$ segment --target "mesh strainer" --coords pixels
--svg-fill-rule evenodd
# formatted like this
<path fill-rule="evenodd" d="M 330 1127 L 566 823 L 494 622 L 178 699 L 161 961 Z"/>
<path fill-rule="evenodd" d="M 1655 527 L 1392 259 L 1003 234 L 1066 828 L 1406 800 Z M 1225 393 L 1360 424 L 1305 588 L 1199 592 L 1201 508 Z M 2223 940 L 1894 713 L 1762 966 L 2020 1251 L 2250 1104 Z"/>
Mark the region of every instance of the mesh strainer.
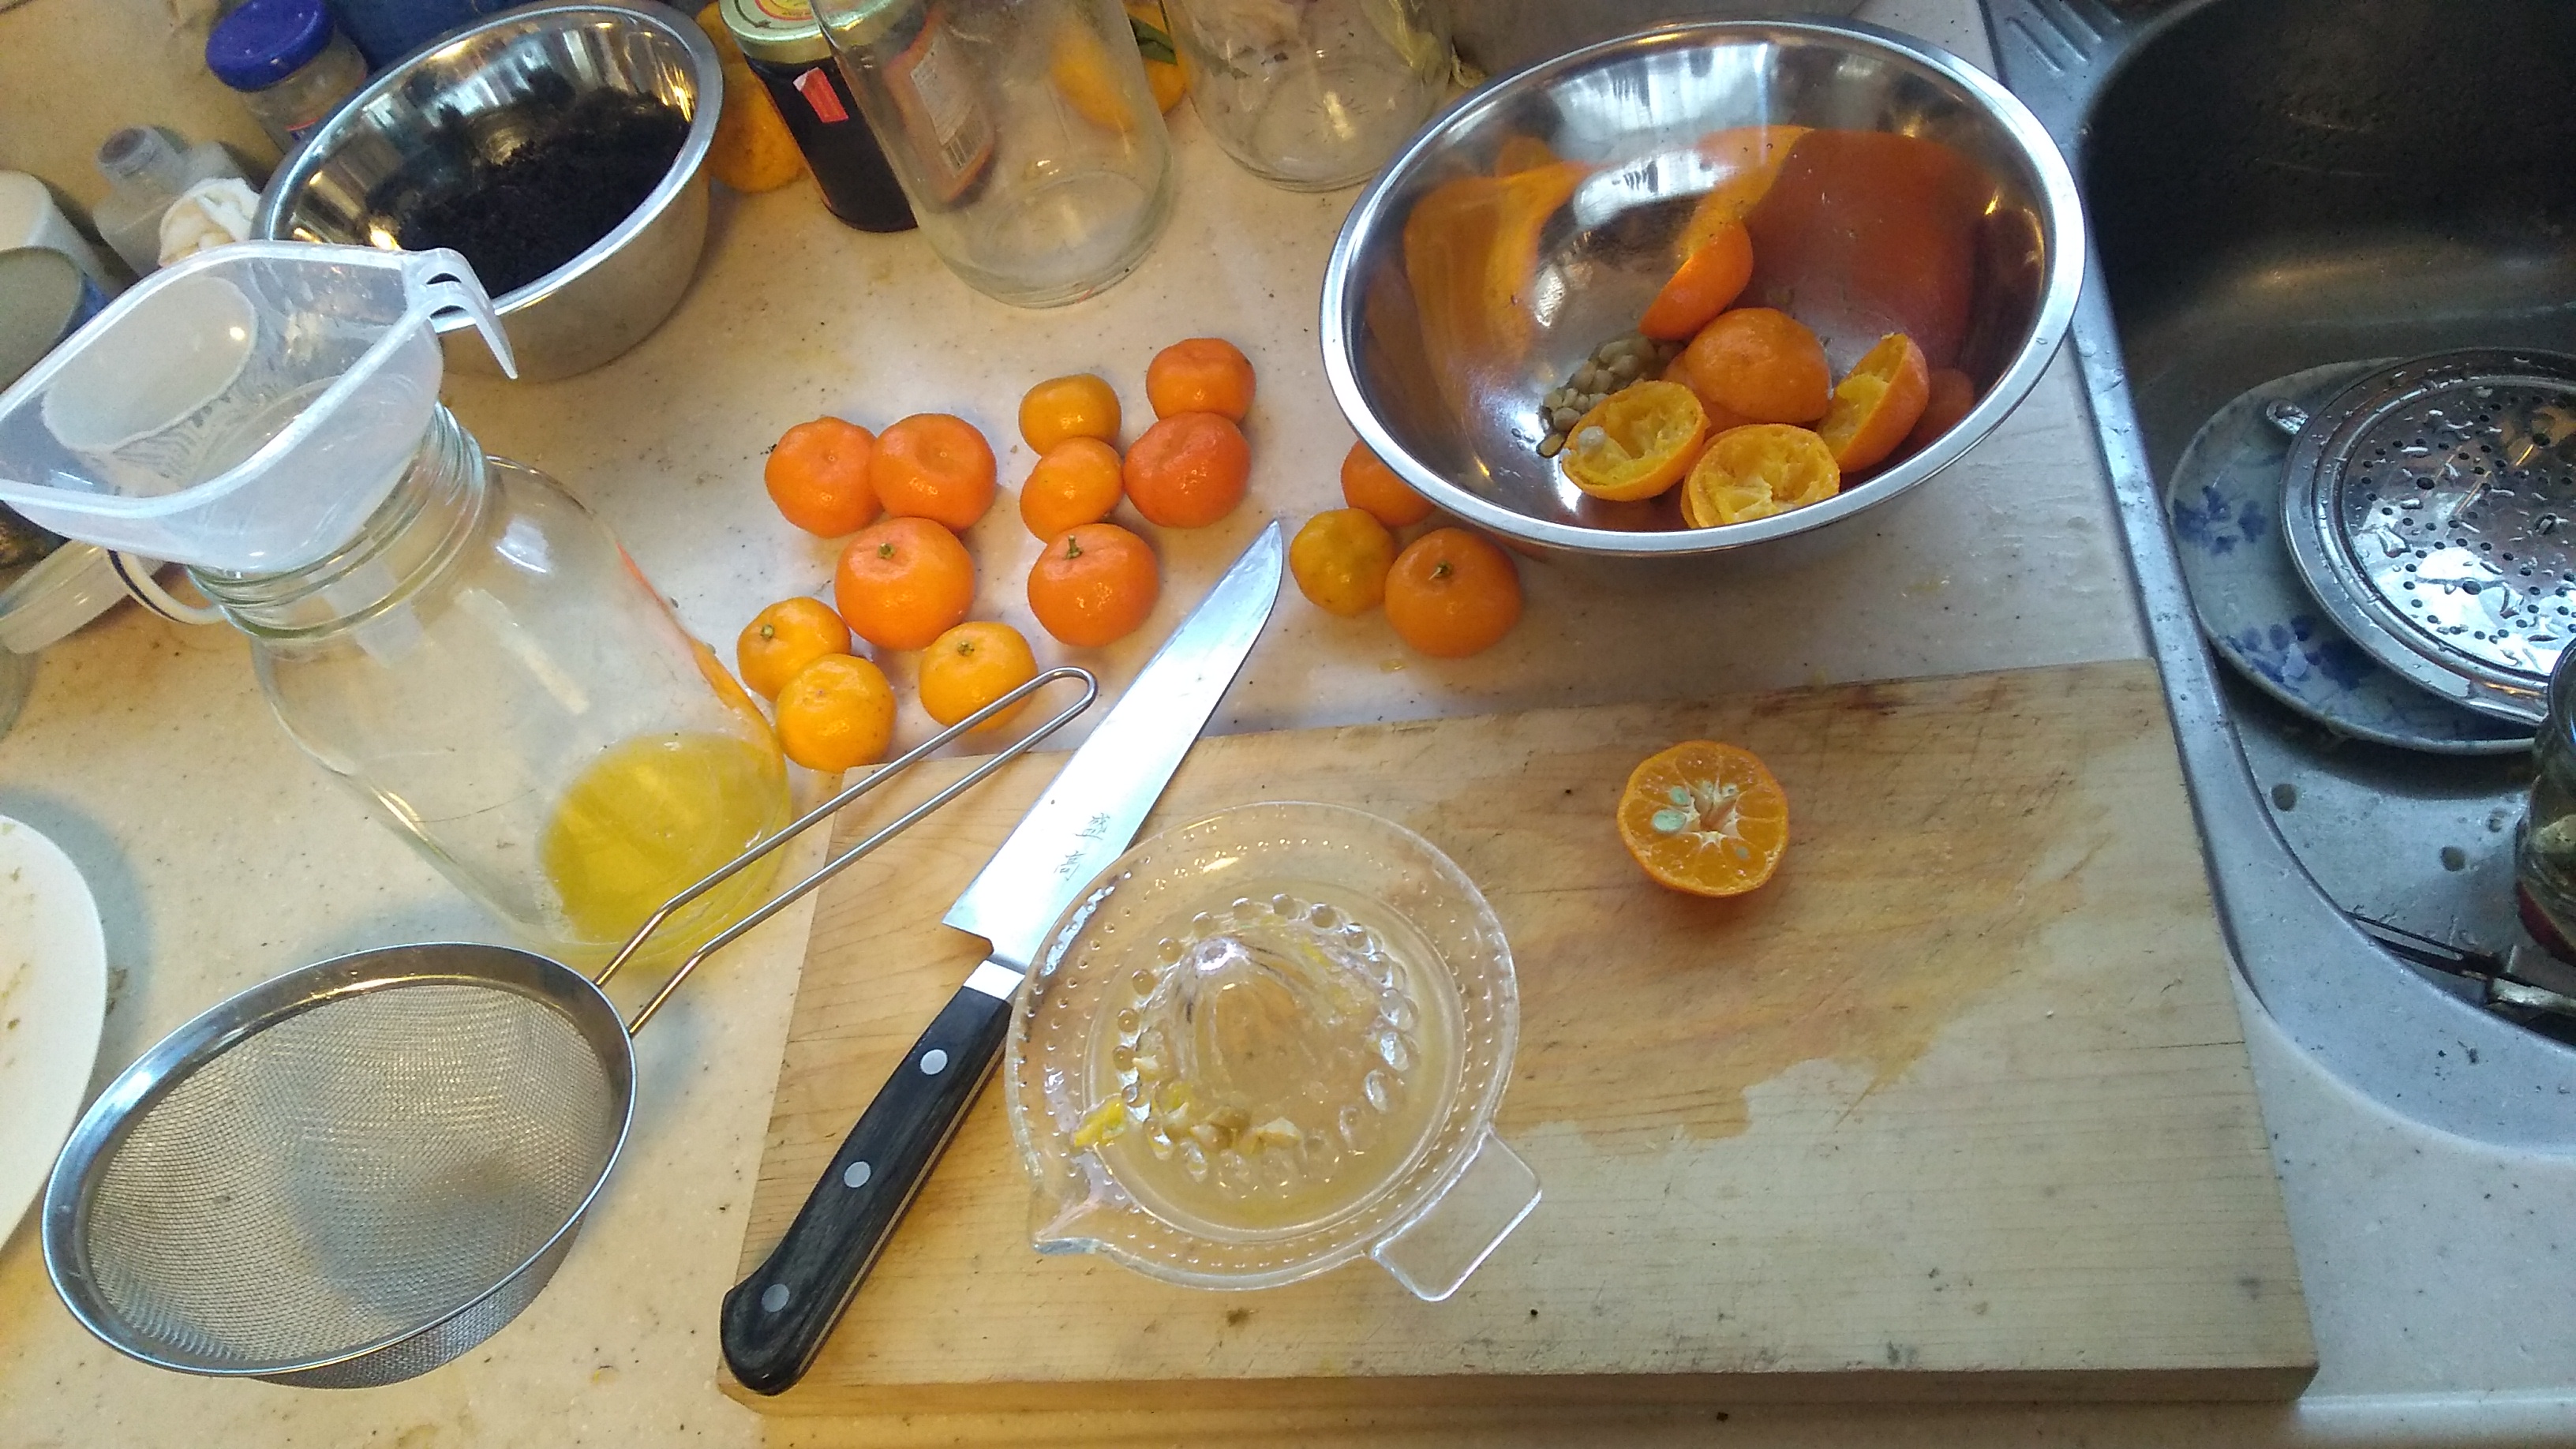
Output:
<path fill-rule="evenodd" d="M 117 1350 L 167 1369 L 322 1387 L 363 1387 L 412 1377 L 446 1362 L 505 1326 L 550 1279 L 617 1158 L 632 1118 L 632 1039 L 698 963 L 1073 719 L 1097 697 L 1096 680 L 1077 668 L 1047 672 L 819 806 L 654 913 L 594 981 L 547 957 L 506 947 L 468 944 L 400 945 L 305 966 L 230 998 L 171 1034 L 123 1072 L 88 1109 L 59 1156 L 44 1196 L 43 1249 L 56 1290 L 84 1325 Z M 1082 696 L 1021 740 L 847 850 L 691 955 L 627 1023 L 600 988 L 672 912 L 986 719 L 1057 680 L 1080 680 Z"/>
<path fill-rule="evenodd" d="M 2432 355 L 2391 365 L 2356 380 L 2312 418 L 2286 408 L 2275 419 L 2298 433 L 2285 473 L 2284 532 L 2300 572 L 2325 611 L 2379 662 L 2417 685 L 2489 715 L 2535 724 L 2545 715 L 2547 681 L 2576 622 L 2576 358 L 2541 352 L 2481 350 Z"/>

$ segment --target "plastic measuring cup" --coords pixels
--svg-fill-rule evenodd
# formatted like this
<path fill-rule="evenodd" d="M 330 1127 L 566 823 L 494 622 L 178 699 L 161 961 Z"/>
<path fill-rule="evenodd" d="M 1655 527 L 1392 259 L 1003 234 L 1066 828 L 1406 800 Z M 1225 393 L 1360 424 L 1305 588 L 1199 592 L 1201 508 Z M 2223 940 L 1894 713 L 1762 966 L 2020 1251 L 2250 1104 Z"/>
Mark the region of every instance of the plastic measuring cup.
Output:
<path fill-rule="evenodd" d="M 505 371 L 516 375 L 508 341 L 471 266 L 451 249 L 414 253 L 290 242 L 248 242 L 203 253 L 152 273 L 0 396 L 0 498 L 43 527 L 103 547 L 234 573 L 279 573 L 319 560 L 352 538 L 409 467 L 434 414 L 442 371 L 436 319 L 461 311 L 473 320 Z"/>

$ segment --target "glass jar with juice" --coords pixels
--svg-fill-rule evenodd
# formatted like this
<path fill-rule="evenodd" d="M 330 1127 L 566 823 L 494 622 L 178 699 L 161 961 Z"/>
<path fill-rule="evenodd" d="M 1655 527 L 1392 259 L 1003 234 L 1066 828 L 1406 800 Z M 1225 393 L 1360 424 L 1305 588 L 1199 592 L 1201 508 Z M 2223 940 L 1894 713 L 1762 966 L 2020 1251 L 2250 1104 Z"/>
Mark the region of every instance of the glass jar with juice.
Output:
<path fill-rule="evenodd" d="M 546 474 L 493 457 L 440 408 L 408 472 L 353 540 L 320 561 L 279 574 L 193 571 L 203 591 L 252 641 L 256 673 L 279 719 L 301 746 L 455 883 L 545 949 L 574 965 L 601 963 L 661 903 L 786 824 L 791 812 L 784 762 L 767 722 L 711 655 L 689 637 L 606 529 Z M 755 867 L 690 906 L 648 944 L 645 959 L 671 959 L 756 905 L 775 872 Z"/>
<path fill-rule="evenodd" d="M 488 297 L 461 256 L 293 243 L 237 243 L 162 268 L 0 396 L 0 498 L 67 536 L 185 564 L 224 615 L 251 638 L 257 676 L 280 721 L 301 746 L 459 886 L 565 962 L 602 962 L 664 902 L 783 826 L 791 813 L 783 759 L 768 724 L 702 645 L 696 645 L 604 527 L 547 476 L 486 454 L 436 399 L 443 366 L 438 321 L 470 317 L 507 370 L 511 351 Z M 773 874 L 756 866 L 688 905 L 649 945 L 664 960 L 747 914 Z"/>

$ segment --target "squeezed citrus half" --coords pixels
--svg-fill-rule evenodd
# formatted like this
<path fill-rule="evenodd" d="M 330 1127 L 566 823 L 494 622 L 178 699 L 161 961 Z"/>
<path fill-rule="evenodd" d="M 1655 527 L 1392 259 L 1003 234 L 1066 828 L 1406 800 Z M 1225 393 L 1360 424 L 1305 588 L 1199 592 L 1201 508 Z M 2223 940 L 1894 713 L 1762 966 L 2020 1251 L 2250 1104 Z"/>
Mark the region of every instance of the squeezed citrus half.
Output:
<path fill-rule="evenodd" d="M 1633 501 L 1657 496 L 1682 480 L 1699 454 L 1708 433 L 1707 413 L 1689 387 L 1670 382 L 1642 380 L 1612 394 L 1584 415 L 1569 435 L 1558 461 L 1565 476 L 1584 492 L 1606 500 Z"/>
<path fill-rule="evenodd" d="M 1755 520 L 1828 499 L 1839 491 L 1840 471 L 1826 442 L 1809 429 L 1783 424 L 1759 424 L 1733 429 L 1721 435 L 1704 450 L 1685 481 L 1685 519 L 1694 527 L 1712 527 Z"/>
<path fill-rule="evenodd" d="M 1930 375 L 1921 349 L 1901 332 L 1882 337 L 1838 385 L 1818 431 L 1843 473 L 1870 469 L 1891 455 L 1913 430 L 1930 402 Z"/>

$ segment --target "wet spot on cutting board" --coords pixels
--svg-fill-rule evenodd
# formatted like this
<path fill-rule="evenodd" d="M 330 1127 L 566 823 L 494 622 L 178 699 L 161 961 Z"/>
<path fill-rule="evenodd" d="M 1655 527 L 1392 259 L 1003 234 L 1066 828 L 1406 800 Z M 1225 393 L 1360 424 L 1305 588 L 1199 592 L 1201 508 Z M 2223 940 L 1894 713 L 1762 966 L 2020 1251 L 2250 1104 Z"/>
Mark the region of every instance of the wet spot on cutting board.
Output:
<path fill-rule="evenodd" d="M 1640 708 L 1636 730 L 1571 757 L 1532 759 L 1533 786 L 1575 771 L 1594 778 L 1576 797 L 1603 806 L 1598 835 L 1568 809 L 1555 832 L 1515 832 L 1476 862 L 1521 964 L 1525 1066 L 1504 1102 L 1504 1125 L 1572 1122 L 1588 1140 L 1620 1150 L 1663 1151 L 1678 1131 L 1700 1140 L 1741 1134 L 1752 1124 L 1746 1092 L 1808 1061 L 1828 1060 L 1867 1074 L 1860 1102 L 1913 1067 L 1949 1023 L 2012 973 L 2045 965 L 2034 942 L 2084 902 L 2086 872 L 2121 840 L 2121 826 L 2081 782 L 2102 752 L 2161 725 L 2155 698 L 2134 688 L 2076 692 L 2044 673 L 1787 692 L 1733 705 Z M 1641 753 L 1692 736 L 1725 739 L 1757 751 L 1781 781 L 1790 801 L 1791 846 L 1773 882 L 1744 897 L 1710 901 L 1654 887 L 1607 836 L 1606 807 Z"/>

